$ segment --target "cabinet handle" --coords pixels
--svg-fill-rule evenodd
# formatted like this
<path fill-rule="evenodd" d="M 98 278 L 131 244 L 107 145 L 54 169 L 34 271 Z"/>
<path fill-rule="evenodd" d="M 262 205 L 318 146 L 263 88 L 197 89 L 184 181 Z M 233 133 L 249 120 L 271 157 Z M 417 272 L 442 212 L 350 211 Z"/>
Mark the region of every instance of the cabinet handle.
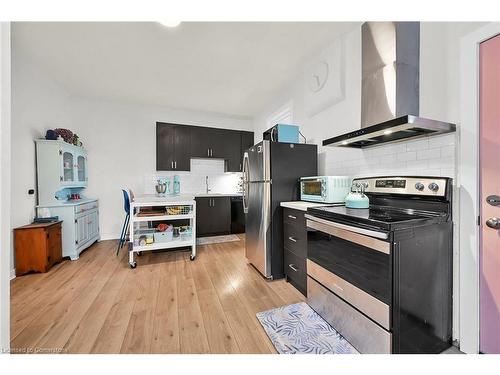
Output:
<path fill-rule="evenodd" d="M 210 154 L 210 149 L 207 149 L 207 155 L 209 158 Z"/>
<path fill-rule="evenodd" d="M 288 237 L 289 240 L 293 242 L 297 242 L 297 240 L 296 239 L 292 237 Z"/>
<path fill-rule="evenodd" d="M 297 217 L 292 215 L 288 215 L 288 218 L 290 218 L 294 220 L 298 219 L 297 218 Z"/>
<path fill-rule="evenodd" d="M 240 172 L 242 169 L 242 165 L 240 162 L 239 167 Z"/>
<path fill-rule="evenodd" d="M 210 149 L 210 155 L 212 158 L 213 154 L 213 149 Z"/>
<path fill-rule="evenodd" d="M 174 169 L 174 163 L 172 160 L 171 164 L 171 168 Z"/>
<path fill-rule="evenodd" d="M 177 164 L 175 160 L 174 165 L 174 169 L 177 169 Z"/>
<path fill-rule="evenodd" d="M 298 268 L 293 264 L 289 264 L 289 269 L 290 267 L 293 271 L 298 272 Z"/>

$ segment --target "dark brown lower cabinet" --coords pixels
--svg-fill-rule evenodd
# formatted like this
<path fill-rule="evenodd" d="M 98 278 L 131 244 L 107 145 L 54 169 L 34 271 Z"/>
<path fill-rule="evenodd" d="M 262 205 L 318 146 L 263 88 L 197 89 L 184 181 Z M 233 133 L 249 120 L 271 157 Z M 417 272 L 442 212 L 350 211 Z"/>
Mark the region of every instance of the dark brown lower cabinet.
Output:
<path fill-rule="evenodd" d="M 231 230 L 231 202 L 229 196 L 223 196 L 219 197 L 196 197 L 196 233 L 197 237 L 201 237 L 205 236 L 229 234 Z"/>
<path fill-rule="evenodd" d="M 306 267 L 307 249 L 307 231 L 305 223 L 304 212 L 288 208 L 284 208 L 283 212 L 284 246 L 284 271 L 286 280 L 290 283 L 303 294 L 307 296 L 307 271 Z"/>

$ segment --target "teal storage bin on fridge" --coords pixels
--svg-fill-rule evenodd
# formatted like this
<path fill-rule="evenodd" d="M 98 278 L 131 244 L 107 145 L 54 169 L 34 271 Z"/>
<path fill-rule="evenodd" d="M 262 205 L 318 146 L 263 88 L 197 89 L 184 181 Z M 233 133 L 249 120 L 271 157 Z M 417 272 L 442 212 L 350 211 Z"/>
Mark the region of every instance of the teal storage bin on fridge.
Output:
<path fill-rule="evenodd" d="M 285 124 L 276 124 L 275 126 L 263 133 L 263 140 L 269 140 L 274 142 L 291 143 L 299 143 L 299 126 L 295 125 Z"/>
<path fill-rule="evenodd" d="M 295 125 L 283 124 L 277 124 L 278 142 L 291 143 L 299 143 L 299 127 Z"/>

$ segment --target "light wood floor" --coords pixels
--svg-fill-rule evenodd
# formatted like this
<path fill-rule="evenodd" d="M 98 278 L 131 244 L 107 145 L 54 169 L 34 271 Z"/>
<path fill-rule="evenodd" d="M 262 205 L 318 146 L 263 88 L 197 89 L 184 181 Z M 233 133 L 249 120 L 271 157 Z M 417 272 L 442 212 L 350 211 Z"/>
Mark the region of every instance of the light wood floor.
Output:
<path fill-rule="evenodd" d="M 125 250 L 118 257 L 114 256 L 117 241 L 103 241 L 94 245 L 82 254 L 78 261 L 64 261 L 45 274 L 34 274 L 15 278 L 11 284 L 11 352 L 118 353 L 275 353 L 275 350 L 255 316 L 257 312 L 305 300 L 299 292 L 283 280 L 267 282 L 246 262 L 244 255 L 244 236 L 240 236 L 242 241 L 199 246 L 197 260 L 189 261 L 189 252 L 144 253 L 138 260 L 138 267 L 133 270 L 128 267 Z"/>

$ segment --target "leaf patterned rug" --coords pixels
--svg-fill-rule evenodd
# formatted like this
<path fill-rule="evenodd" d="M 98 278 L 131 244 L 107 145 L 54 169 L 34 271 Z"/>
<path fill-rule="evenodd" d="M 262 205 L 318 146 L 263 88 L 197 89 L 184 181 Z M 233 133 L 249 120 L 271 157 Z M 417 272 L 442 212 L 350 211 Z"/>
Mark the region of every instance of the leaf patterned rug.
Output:
<path fill-rule="evenodd" d="M 304 302 L 293 304 L 262 312 L 256 314 L 257 317 L 279 354 L 358 354 L 357 350 L 311 308 Z"/>

